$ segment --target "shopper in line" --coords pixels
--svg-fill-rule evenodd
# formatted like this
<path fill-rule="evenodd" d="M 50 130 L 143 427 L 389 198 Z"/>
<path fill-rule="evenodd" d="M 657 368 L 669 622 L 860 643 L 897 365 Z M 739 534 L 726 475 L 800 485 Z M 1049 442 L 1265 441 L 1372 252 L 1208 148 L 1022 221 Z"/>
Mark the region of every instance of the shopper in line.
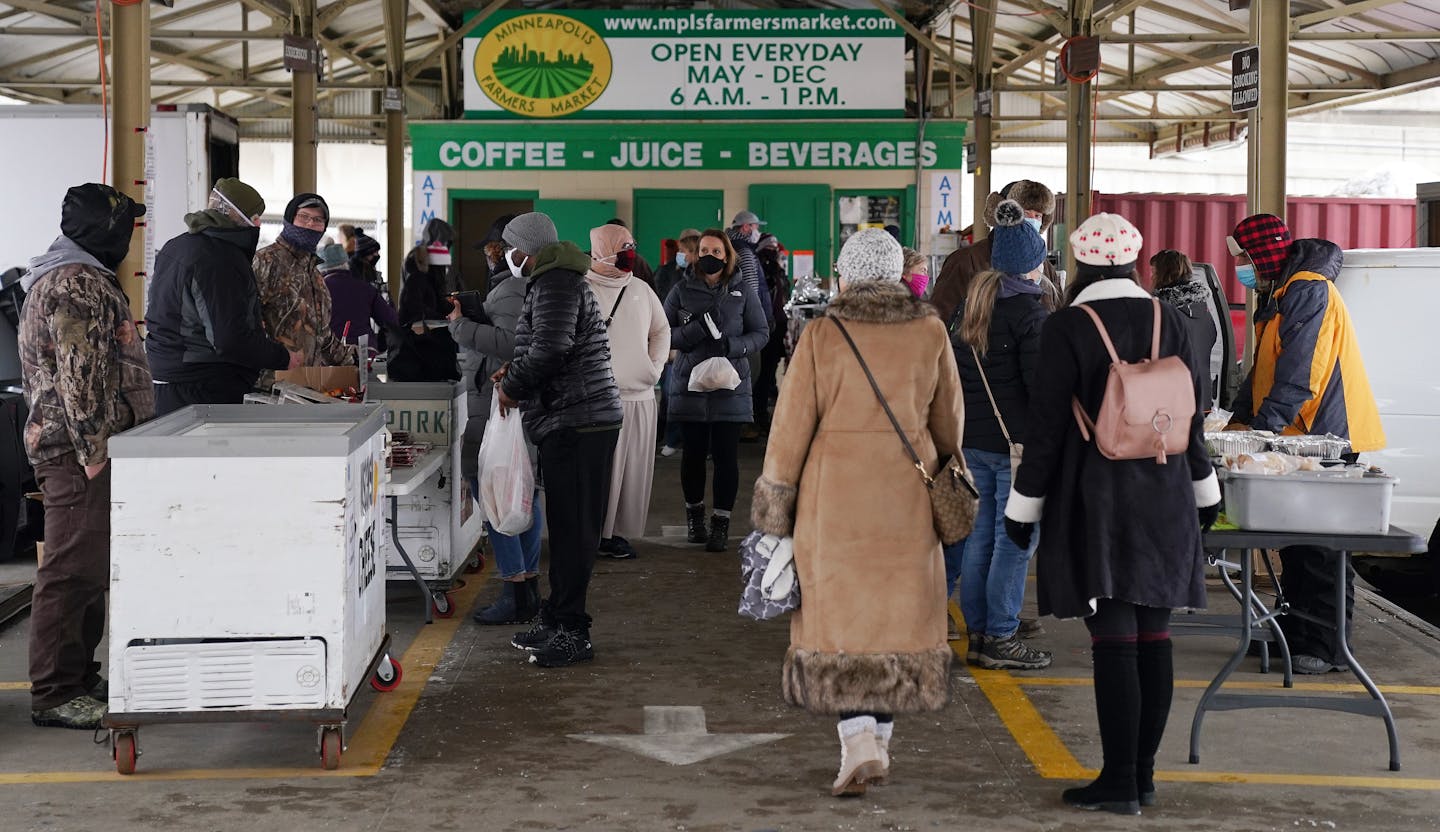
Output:
<path fill-rule="evenodd" d="M 478 308 L 466 309 L 458 298 L 450 298 L 450 333 L 460 348 L 459 358 L 462 380 L 467 392 L 467 419 L 463 430 L 461 456 L 462 474 L 470 484 L 471 493 L 479 500 L 479 450 L 488 424 L 494 389 L 491 377 L 514 356 L 516 326 L 524 304 L 526 280 L 517 274 L 499 282 Z M 531 527 L 518 535 L 504 535 L 486 523 L 486 529 L 503 589 L 495 602 L 477 611 L 473 617 L 477 623 L 490 625 L 530 623 L 539 612 L 540 601 L 538 583 L 543 516 L 538 488 L 533 501 Z"/>
<path fill-rule="evenodd" d="M 388 301 L 393 300 L 386 283 L 378 270 L 378 263 L 381 257 L 381 246 L 379 241 L 365 233 L 363 229 L 355 229 L 352 239 L 353 249 L 349 254 L 350 269 L 353 275 L 369 283 L 382 293 Z"/>
<path fill-rule="evenodd" d="M 784 307 L 790 297 L 781 242 L 772 234 L 762 234 L 756 248 L 766 294 L 761 297 L 761 302 L 766 306 L 770 325 L 769 339 L 761 351 L 759 372 L 754 391 L 756 422 L 762 432 L 767 431 L 771 417 L 771 402 L 778 396 L 777 379 L 779 366 L 785 355 L 786 332 L 783 323 L 785 319 Z"/>
<path fill-rule="evenodd" d="M 1044 327 L 1022 461 L 1005 512 L 1007 532 L 1017 547 L 1027 549 L 1040 523 L 1037 582 L 1040 613 L 1063 618 L 1083 618 L 1091 636 L 1094 693 L 1104 761 L 1099 777 L 1087 786 L 1065 790 L 1062 800 L 1077 808 L 1132 814 L 1155 801 L 1154 760 L 1170 710 L 1173 686 L 1173 655 L 1169 624 L 1173 608 L 1204 608 L 1206 601 L 1201 531 L 1217 518 L 1221 493 L 1203 441 L 1203 390 L 1209 367 L 1190 367 L 1197 409 L 1189 424 L 1174 426 L 1189 433 L 1187 450 L 1159 464 L 1154 458 L 1111 460 L 1082 435 L 1072 400 L 1094 419 L 1100 410 L 1112 361 L 1095 322 L 1086 310 L 1072 307 L 1055 312 Z M 1071 233 L 1070 243 L 1078 263 L 1073 299 L 1098 315 L 1121 361 L 1135 362 L 1151 356 L 1155 316 L 1160 315 L 1159 356 L 1192 361 L 1187 330 L 1177 311 L 1153 299 L 1134 280 L 1135 263 L 1143 241 L 1139 231 L 1122 216 L 1102 213 L 1091 217 Z"/>
<path fill-rule="evenodd" d="M 523 407 L 526 433 L 538 447 L 541 478 L 545 489 L 550 547 L 550 595 L 542 605 L 539 618 L 529 631 L 515 634 L 513 645 L 531 653 L 530 660 L 543 667 L 560 667 L 592 659 L 591 618 L 586 611 L 586 596 L 605 518 L 614 453 L 624 413 L 612 369 L 603 313 L 584 278 L 592 261 L 571 242 L 560 242 L 552 219 L 534 211 L 517 217 L 504 228 L 503 239 L 512 246 L 510 261 L 528 279 L 525 302 L 516 327 L 514 359 L 494 375 L 502 408 Z"/>
<path fill-rule="evenodd" d="M 957 308 L 967 295 L 970 281 L 975 276 L 991 267 L 991 248 L 993 241 L 988 237 L 969 246 L 958 249 L 946 258 L 933 287 L 931 301 L 939 310 L 942 320 L 951 321 Z M 1043 237 L 1053 222 L 1056 202 L 1053 192 L 1043 184 L 1029 180 L 1019 180 L 1008 184 L 998 193 L 991 193 L 987 200 L 982 219 L 977 221 L 975 227 L 981 222 L 990 227 L 994 227 L 994 211 L 1003 199 L 1014 199 L 1024 209 L 1027 222 Z M 1053 299 L 1059 285 L 1058 275 L 1048 261 L 1043 267 L 1052 298 L 1048 305 L 1053 309 L 1056 304 Z"/>
<path fill-rule="evenodd" d="M 29 414 L 24 433 L 25 448 L 45 501 L 45 556 L 37 568 L 31 600 L 29 664 L 31 716 L 34 725 L 96 730 L 107 710 L 108 686 L 94 657 L 104 632 L 109 575 L 111 486 L 107 439 L 153 417 L 154 393 L 144 350 L 116 270 L 129 251 L 137 219 L 145 214 L 145 206 L 105 185 L 89 184 L 69 188 L 61 206 L 60 234 L 45 253 L 33 259 L 21 285 L 27 294 L 19 328 L 19 353 Z"/>
<path fill-rule="evenodd" d="M 1218 335 L 1218 325 L 1211 312 L 1211 291 L 1203 276 L 1196 274 L 1188 256 L 1170 248 L 1155 253 L 1149 261 L 1154 289 L 1154 296 L 1179 311 L 1184 317 L 1189 333 L 1194 365 L 1206 368 L 1207 378 L 1212 378 L 1207 387 L 1209 394 L 1206 410 L 1210 407 L 1218 393 L 1216 381 L 1211 372 L 1212 354 Z"/>
<path fill-rule="evenodd" d="M 1042 327 L 1048 315 L 1042 302 L 1041 267 L 1047 251 L 1043 238 L 1024 219 L 1020 204 L 1006 199 L 997 206 L 992 234 L 992 268 L 972 279 L 968 296 L 958 313 L 959 323 L 952 335 L 965 398 L 964 457 L 981 497 L 973 533 L 961 544 L 960 605 L 968 633 L 967 662 L 990 669 L 1040 670 L 1051 664 L 1051 654 L 1026 645 L 1019 615 L 1024 597 L 1031 549 L 1016 546 L 1005 533 L 1004 515 L 1011 487 L 1013 453 L 1027 441 L 1029 407 L 1033 398 Z"/>
<path fill-rule="evenodd" d="M 768 537 L 766 545 L 792 546 L 802 603 L 792 616 L 790 645 L 783 662 L 782 689 L 786 701 L 818 714 L 837 716 L 842 761 L 831 794 L 857 795 L 888 777 L 894 714 L 940 710 L 946 703 L 951 652 L 946 642 L 942 560 L 928 492 L 840 327 L 844 326 L 927 470 L 934 470 L 940 457 L 960 454 L 963 411 L 958 373 L 943 323 L 901 283 L 902 247 L 881 229 L 865 229 L 848 238 L 837 261 L 840 295 L 827 307 L 828 320 L 813 321 L 802 334 L 780 392 L 762 475 L 755 485 L 751 522 Z"/>
<path fill-rule="evenodd" d="M 322 248 L 319 269 L 331 298 L 331 331 L 346 344 L 357 344 L 361 336 L 368 336 L 370 346 L 378 350 L 382 348 L 374 323 L 384 327 L 399 326 L 395 310 L 373 285 L 356 276 L 350 271 L 349 262 L 342 247 L 336 243 Z"/>
<path fill-rule="evenodd" d="M 720 552 L 727 548 L 729 523 L 739 487 L 738 449 L 741 426 L 753 423 L 750 356 L 758 354 L 770 337 L 761 302 L 738 271 L 738 257 L 726 232 L 711 228 L 700 236 L 694 274 L 673 289 L 663 305 L 672 331 L 671 346 L 677 353 L 668 383 L 669 418 L 682 424 L 683 445 L 681 471 L 689 543 L 704 543 L 707 551 Z M 716 357 L 727 359 L 738 375 L 739 383 L 734 389 L 716 389 L 702 392 L 690 390 L 691 373 L 699 363 Z M 705 509 L 706 459 L 713 458 L 713 508 L 707 532 Z"/>
<path fill-rule="evenodd" d="M 1247 427 L 1283 434 L 1332 434 L 1349 439 L 1354 454 L 1385 448 L 1385 437 L 1351 317 L 1335 285 L 1344 257 L 1339 247 L 1326 239 L 1293 239 L 1283 220 L 1271 214 L 1256 214 L 1241 221 L 1226 240 L 1238 260 L 1237 271 L 1241 284 L 1259 293 L 1255 318 L 1255 358 L 1250 374 L 1236 394 L 1232 427 Z M 1327 623 L 1335 620 L 1337 553 L 1315 547 L 1297 546 L 1281 549 L 1282 587 L 1290 607 Z M 1290 647 L 1292 668 L 1298 673 L 1315 674 L 1349 670 L 1348 660 L 1332 627 L 1289 614 L 1278 619 Z M 1354 569 L 1347 566 L 1345 585 L 1345 617 L 1348 636 L 1353 615 Z"/>
<path fill-rule="evenodd" d="M 638 553 L 628 540 L 645 534 L 654 475 L 654 454 L 658 417 L 655 390 L 670 350 L 670 330 L 662 304 L 650 286 L 639 280 L 631 270 L 636 262 L 635 241 L 623 226 L 608 224 L 590 230 L 592 264 L 586 278 L 605 318 L 612 369 L 619 388 L 624 416 L 615 453 L 608 505 L 599 550 L 600 555 L 618 559 L 634 558 Z"/>
<path fill-rule="evenodd" d="M 903 272 L 902 281 L 912 292 L 918 298 L 924 298 L 929 284 L 928 266 L 926 256 L 915 250 L 907 247 L 903 249 L 905 263 Z"/>
<path fill-rule="evenodd" d="M 662 267 L 656 278 L 657 294 L 662 301 L 667 300 L 675 287 L 693 275 L 695 263 L 698 258 L 698 249 L 700 233 L 698 229 L 683 229 L 676 241 L 677 247 L 675 259 L 669 267 Z M 674 456 L 683 445 L 681 423 L 670 417 L 668 391 L 670 378 L 673 368 L 673 360 L 668 360 L 661 378 L 660 417 L 664 427 L 660 456 L 668 458 Z"/>
<path fill-rule="evenodd" d="M 329 221 L 329 207 L 319 194 L 303 193 L 295 196 L 287 205 L 283 215 L 284 225 L 276 242 L 255 253 L 253 266 L 263 319 L 268 335 L 291 350 L 302 353 L 305 366 L 339 366 L 356 364 L 356 355 L 331 330 L 331 295 L 317 268 L 316 249 Z M 256 385 L 268 391 L 274 378 L 265 372 Z"/>
<path fill-rule="evenodd" d="M 188 231 L 170 240 L 157 254 L 146 314 L 146 350 L 156 386 L 155 407 L 160 416 L 190 404 L 238 404 L 254 389 L 262 371 L 302 367 L 307 356 L 266 336 L 252 263 L 259 237 L 259 220 L 265 204 L 258 192 L 238 179 L 226 178 L 216 182 L 207 209 L 185 216 Z"/>
<path fill-rule="evenodd" d="M 435 321 L 445 318 L 450 312 L 444 267 L 435 263 L 434 258 L 448 259 L 448 251 L 437 248 L 432 253 L 431 244 L 421 244 L 413 247 L 404 260 L 404 280 L 397 314 L 403 327 L 426 321 Z"/>

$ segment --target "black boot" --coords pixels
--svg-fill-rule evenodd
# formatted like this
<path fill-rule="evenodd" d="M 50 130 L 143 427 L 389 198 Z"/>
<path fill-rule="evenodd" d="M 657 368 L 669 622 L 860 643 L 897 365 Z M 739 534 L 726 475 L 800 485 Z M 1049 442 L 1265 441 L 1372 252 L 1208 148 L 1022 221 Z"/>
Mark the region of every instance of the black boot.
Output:
<path fill-rule="evenodd" d="M 705 524 L 705 510 L 703 504 L 698 506 L 686 506 L 687 536 L 687 543 L 707 543 L 707 538 Z"/>
<path fill-rule="evenodd" d="M 524 583 L 525 591 L 525 605 L 523 609 L 527 614 L 526 622 L 532 621 L 540 612 L 541 604 L 540 592 L 538 586 L 538 575 L 526 579 Z"/>
<path fill-rule="evenodd" d="M 525 623 L 529 618 L 520 618 L 521 607 L 526 597 L 524 582 L 504 581 L 502 585 L 501 592 L 493 604 L 474 613 L 473 618 L 477 623 L 484 625 L 496 625 Z"/>
<path fill-rule="evenodd" d="M 1099 777 L 1088 786 L 1065 790 L 1061 796 L 1066 804 L 1077 808 L 1133 815 L 1140 813 L 1136 779 L 1136 761 L 1141 699 L 1135 644 L 1126 642 L 1098 641 L 1092 646 L 1095 699 L 1104 759 Z"/>
<path fill-rule="evenodd" d="M 728 533 L 730 518 L 715 515 L 711 517 L 709 532 L 705 547 L 707 552 L 722 552 L 726 550 L 728 545 Z"/>
<path fill-rule="evenodd" d="M 1169 638 L 1163 640 L 1139 642 L 1137 646 L 1137 666 L 1141 697 L 1139 715 L 1136 770 L 1136 781 L 1139 803 L 1143 806 L 1153 806 L 1157 802 L 1153 777 L 1155 757 L 1165 729 L 1173 697 L 1173 644 Z"/>

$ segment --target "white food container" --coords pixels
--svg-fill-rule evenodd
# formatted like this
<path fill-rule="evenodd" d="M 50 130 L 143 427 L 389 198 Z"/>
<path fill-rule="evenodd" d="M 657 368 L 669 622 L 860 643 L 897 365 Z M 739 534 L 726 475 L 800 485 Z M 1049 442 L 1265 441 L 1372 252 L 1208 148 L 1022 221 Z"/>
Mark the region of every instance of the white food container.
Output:
<path fill-rule="evenodd" d="M 1383 534 L 1389 531 L 1391 502 L 1397 480 L 1389 475 L 1369 473 L 1357 477 L 1339 469 L 1317 471 L 1300 471 L 1278 476 L 1219 471 L 1219 477 L 1224 489 L 1225 516 L 1243 530 L 1331 534 Z"/>

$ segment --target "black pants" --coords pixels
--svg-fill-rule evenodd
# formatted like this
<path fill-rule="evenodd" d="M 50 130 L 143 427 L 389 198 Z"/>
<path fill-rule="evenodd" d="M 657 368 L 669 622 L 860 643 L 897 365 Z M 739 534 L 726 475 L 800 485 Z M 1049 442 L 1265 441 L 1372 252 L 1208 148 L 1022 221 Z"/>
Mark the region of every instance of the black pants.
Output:
<path fill-rule="evenodd" d="M 549 577 L 550 595 L 542 606 L 542 620 L 548 624 L 578 631 L 588 631 L 592 618 L 586 613 L 586 595 L 596 557 L 608 503 L 613 457 L 619 433 L 619 425 L 611 429 L 589 432 L 566 429 L 557 430 L 540 441 L 539 462 L 546 498 L 546 514 L 550 551 Z"/>
<path fill-rule="evenodd" d="M 72 454 L 34 466 L 45 501 L 45 555 L 37 570 L 32 599 L 29 662 L 32 710 L 46 710 L 86 694 L 99 680 L 100 664 L 94 660 L 106 620 L 106 593 L 109 578 L 110 482 L 109 465 L 95 479 L 89 479 Z"/>
<path fill-rule="evenodd" d="M 1337 561 L 1341 554 L 1329 550 L 1305 546 L 1294 546 L 1280 550 L 1282 569 L 1280 581 L 1285 598 L 1293 609 L 1315 616 L 1326 622 L 1334 622 L 1337 617 L 1335 598 Z M 1345 664 L 1346 660 L 1340 653 L 1334 625 L 1310 622 L 1293 615 L 1285 615 L 1277 619 L 1286 638 L 1292 655 L 1310 655 L 1334 664 Z M 1351 631 L 1354 601 L 1354 569 L 1347 565 L 1345 592 L 1346 602 L 1345 617 L 1347 642 Z"/>
<path fill-rule="evenodd" d="M 761 368 L 753 390 L 753 403 L 755 419 L 761 424 L 769 426 L 771 401 L 778 396 L 777 381 L 778 367 L 785 354 L 785 338 L 783 329 L 772 329 L 772 337 L 761 352 Z"/>
<path fill-rule="evenodd" d="M 192 404 L 241 404 L 246 394 L 253 392 L 255 381 L 227 374 L 197 381 L 158 383 L 154 384 L 155 402 L 157 416 L 162 416 Z"/>
<path fill-rule="evenodd" d="M 741 423 L 731 422 L 684 422 L 682 426 L 683 443 L 681 473 L 683 496 L 688 505 L 704 503 L 707 457 L 713 456 L 714 467 L 713 484 L 713 509 L 723 511 L 732 511 L 738 494 L 739 482 L 738 450 Z"/>

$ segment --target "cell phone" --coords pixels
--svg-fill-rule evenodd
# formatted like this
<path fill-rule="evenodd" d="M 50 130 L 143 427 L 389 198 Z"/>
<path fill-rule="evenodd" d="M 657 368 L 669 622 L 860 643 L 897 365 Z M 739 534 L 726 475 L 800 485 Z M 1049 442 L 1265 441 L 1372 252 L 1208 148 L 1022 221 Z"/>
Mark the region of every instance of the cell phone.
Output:
<path fill-rule="evenodd" d="M 474 290 L 466 290 L 452 293 L 448 296 L 458 301 L 461 313 L 464 317 L 482 321 L 487 319 L 483 306 L 484 297 L 481 292 Z"/>

